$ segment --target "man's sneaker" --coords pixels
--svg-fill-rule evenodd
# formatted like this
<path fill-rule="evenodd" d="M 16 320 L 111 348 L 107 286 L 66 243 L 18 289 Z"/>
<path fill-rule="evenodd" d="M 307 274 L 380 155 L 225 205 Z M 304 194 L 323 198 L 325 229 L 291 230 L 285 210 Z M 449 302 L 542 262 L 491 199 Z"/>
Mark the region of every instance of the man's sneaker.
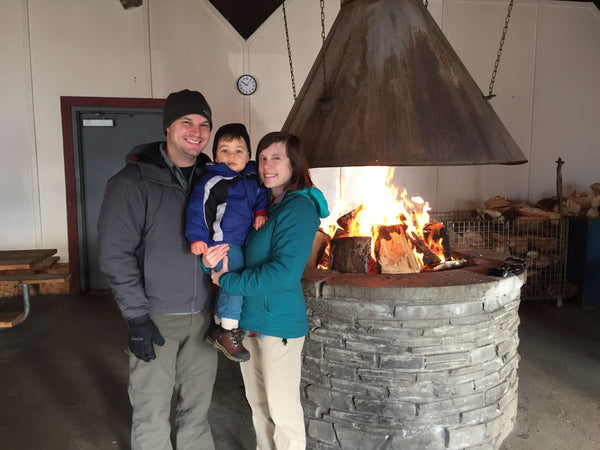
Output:
<path fill-rule="evenodd" d="M 231 330 L 226 330 L 219 326 L 216 339 L 213 346 L 219 350 L 229 359 L 237 362 L 241 362 L 249 360 L 250 354 L 247 349 L 243 346 L 242 341 L 244 337 L 244 334 L 242 330 L 238 328 Z"/>
<path fill-rule="evenodd" d="M 204 338 L 205 342 L 209 343 L 209 344 L 214 346 L 218 336 L 220 328 L 221 328 L 220 325 L 213 322 L 210 327 Z"/>

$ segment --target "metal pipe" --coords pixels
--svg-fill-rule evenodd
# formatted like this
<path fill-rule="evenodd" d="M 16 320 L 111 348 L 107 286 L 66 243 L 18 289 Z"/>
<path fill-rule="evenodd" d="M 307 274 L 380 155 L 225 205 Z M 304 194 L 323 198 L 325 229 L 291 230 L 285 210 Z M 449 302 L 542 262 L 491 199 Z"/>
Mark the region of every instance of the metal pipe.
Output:
<path fill-rule="evenodd" d="M 21 286 L 22 290 L 23 306 L 24 304 L 23 313 L 23 317 L 16 323 L 10 327 L 0 328 L 0 331 L 10 329 L 15 327 L 19 325 L 26 320 L 29 314 L 30 310 L 30 284 L 26 283 L 18 284 L 14 286 Z"/>

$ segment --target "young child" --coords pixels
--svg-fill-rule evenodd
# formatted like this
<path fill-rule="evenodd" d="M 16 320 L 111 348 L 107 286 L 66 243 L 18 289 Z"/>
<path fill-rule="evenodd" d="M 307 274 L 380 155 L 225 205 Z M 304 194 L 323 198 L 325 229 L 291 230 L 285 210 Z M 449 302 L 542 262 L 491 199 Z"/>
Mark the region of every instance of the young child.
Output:
<path fill-rule="evenodd" d="M 197 255 L 205 253 L 210 246 L 222 243 L 229 243 L 229 249 L 227 254 L 229 270 L 239 272 L 244 268 L 242 246 L 252 225 L 256 230 L 263 226 L 267 219 L 268 194 L 266 188 L 261 186 L 256 163 L 250 160 L 250 145 L 249 136 L 244 124 L 230 123 L 219 128 L 214 136 L 213 151 L 213 164 L 205 164 L 206 171 L 192 191 L 187 208 L 186 236 L 191 243 L 191 252 Z M 240 362 L 249 360 L 250 354 L 242 345 L 243 333 L 238 326 L 244 297 L 218 293 L 215 303 L 214 318 L 215 324 L 206 335 L 205 340 L 224 353 L 229 359 Z"/>

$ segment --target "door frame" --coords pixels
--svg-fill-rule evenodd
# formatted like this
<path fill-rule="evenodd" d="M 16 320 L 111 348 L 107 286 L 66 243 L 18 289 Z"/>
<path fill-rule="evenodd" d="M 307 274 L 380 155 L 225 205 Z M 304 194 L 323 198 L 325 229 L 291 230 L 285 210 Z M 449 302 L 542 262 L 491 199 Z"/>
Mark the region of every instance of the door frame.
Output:
<path fill-rule="evenodd" d="M 77 192 L 75 162 L 75 153 L 73 121 L 73 107 L 83 107 L 106 108 L 110 107 L 137 108 L 163 108 L 166 99 L 139 98 L 99 97 L 87 97 L 61 96 L 60 98 L 63 139 L 63 149 L 66 196 L 68 243 L 70 281 L 70 294 L 81 294 L 80 275 L 80 253 L 79 244 Z"/>

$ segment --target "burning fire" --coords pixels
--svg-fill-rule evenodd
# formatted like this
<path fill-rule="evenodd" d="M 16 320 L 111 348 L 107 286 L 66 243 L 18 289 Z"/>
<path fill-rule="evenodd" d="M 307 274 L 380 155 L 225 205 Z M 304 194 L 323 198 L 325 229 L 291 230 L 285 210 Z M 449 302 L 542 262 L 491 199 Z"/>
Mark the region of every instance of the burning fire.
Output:
<path fill-rule="evenodd" d="M 433 239 L 432 234 L 424 230 L 430 219 L 429 214 L 431 210 L 429 203 L 420 197 L 409 197 L 405 188 L 399 194 L 399 189 L 392 184 L 394 173 L 394 168 L 377 167 L 364 168 L 365 172 L 361 179 L 366 181 L 365 186 L 361 186 L 361 192 L 366 200 L 348 214 L 338 220 L 348 219 L 349 223 L 342 229 L 336 222 L 325 227 L 324 231 L 332 237 L 336 236 L 343 232 L 343 237 L 355 237 L 360 236 L 371 237 L 371 255 L 375 261 L 375 245 L 378 235 L 378 226 L 385 225 L 403 225 L 406 235 L 410 237 L 408 241 L 420 269 L 427 265 L 423 262 L 424 254 L 415 244 L 415 240 L 423 242 L 442 262 L 446 261 L 442 239 Z M 377 180 L 385 180 L 385 182 L 377 182 Z M 331 217 L 337 217 L 333 213 Z"/>

